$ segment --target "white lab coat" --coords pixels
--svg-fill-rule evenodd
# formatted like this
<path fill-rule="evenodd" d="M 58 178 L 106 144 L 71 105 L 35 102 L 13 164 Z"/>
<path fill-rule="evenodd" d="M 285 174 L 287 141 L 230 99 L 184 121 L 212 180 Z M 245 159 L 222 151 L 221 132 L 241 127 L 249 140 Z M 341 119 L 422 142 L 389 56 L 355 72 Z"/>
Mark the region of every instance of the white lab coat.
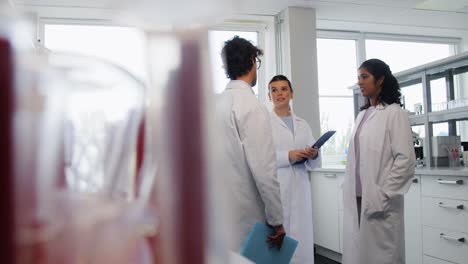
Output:
<path fill-rule="evenodd" d="M 258 221 L 264 223 L 265 221 L 274 226 L 283 224 L 283 219 L 280 190 L 276 169 L 276 158 L 272 135 L 269 113 L 265 106 L 261 104 L 255 96 L 250 85 L 243 81 L 235 80 L 228 83 L 224 92 L 220 95 L 217 107 L 217 115 L 220 127 L 220 135 L 223 137 L 227 161 L 225 170 L 226 181 L 231 192 L 230 199 L 233 211 L 231 215 L 235 231 L 234 234 L 239 234 L 231 242 L 231 249 L 238 252 L 243 242 L 254 224 Z"/>
<path fill-rule="evenodd" d="M 343 227 L 344 233 L 343 248 L 343 264 L 394 264 L 405 263 L 404 224 L 404 204 L 403 195 L 408 191 L 415 168 L 415 154 L 412 142 L 411 131 L 408 117 L 398 104 L 384 105 L 379 104 L 362 126 L 359 139 L 360 143 L 360 171 L 362 187 L 362 199 L 361 224 L 359 229 L 358 222 L 355 185 L 355 167 L 354 136 L 366 110 L 361 111 L 355 122 L 348 154 L 345 179 L 343 185 L 343 198 L 344 210 Z"/>
<path fill-rule="evenodd" d="M 314 247 L 312 217 L 312 203 L 310 183 L 308 171 L 315 167 L 319 159 L 308 159 L 305 163 L 294 165 L 290 165 L 288 152 L 291 150 L 298 149 L 303 149 L 307 146 L 311 146 L 315 141 L 312 135 L 310 127 L 305 120 L 298 117 L 293 114 L 293 122 L 294 134 L 288 127 L 281 118 L 277 116 L 275 112 L 271 112 L 271 119 L 273 132 L 273 136 L 276 152 L 278 171 L 278 177 L 280 184 L 283 209 L 284 224 L 287 234 L 296 239 L 299 243 L 291 263 L 304 264 L 314 264 Z"/>

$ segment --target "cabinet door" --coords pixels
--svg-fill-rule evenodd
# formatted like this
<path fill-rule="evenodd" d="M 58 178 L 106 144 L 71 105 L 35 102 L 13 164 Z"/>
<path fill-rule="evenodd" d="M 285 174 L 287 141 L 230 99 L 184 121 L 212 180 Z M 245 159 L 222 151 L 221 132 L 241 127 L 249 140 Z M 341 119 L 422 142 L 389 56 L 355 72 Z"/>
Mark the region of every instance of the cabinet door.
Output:
<path fill-rule="evenodd" d="M 468 233 L 468 201 L 448 199 L 437 198 L 427 197 L 422 197 L 422 219 L 423 225 L 428 226 L 439 228 L 446 229 Z"/>
<path fill-rule="evenodd" d="M 314 243 L 325 248 L 338 252 L 339 250 L 339 226 L 338 203 L 338 199 L 340 199 L 338 189 L 338 173 L 318 172 L 312 172 L 311 177 L 312 202 L 313 212 Z"/>
<path fill-rule="evenodd" d="M 461 264 L 468 264 L 468 243 L 466 242 L 468 239 L 468 234 L 460 232 L 455 232 L 445 229 L 434 228 L 425 226 L 423 228 L 423 235 L 424 243 L 423 248 L 424 254 L 430 256 L 441 259 L 451 262 Z"/>
<path fill-rule="evenodd" d="M 343 253 L 343 193 L 342 186 L 344 179 L 344 174 L 338 174 L 338 200 L 339 220 L 339 236 L 340 246 L 339 253 Z"/>
<path fill-rule="evenodd" d="M 343 210 L 339 210 L 339 236 L 340 244 L 339 253 L 343 254 Z"/>
<path fill-rule="evenodd" d="M 440 259 L 429 257 L 431 256 L 424 256 L 424 264 L 453 264 L 452 262 L 448 262 Z M 407 263 L 410 264 L 412 263 Z"/>
<path fill-rule="evenodd" d="M 405 245 L 406 263 L 413 264 L 422 264 L 422 239 L 421 206 L 421 185 L 420 176 L 415 176 L 408 192 L 405 196 L 404 212 L 405 230 Z"/>
<path fill-rule="evenodd" d="M 462 200 L 468 200 L 468 189 L 467 178 L 462 176 L 424 176 L 421 178 L 422 182 L 422 196 L 432 197 L 453 199 Z"/>

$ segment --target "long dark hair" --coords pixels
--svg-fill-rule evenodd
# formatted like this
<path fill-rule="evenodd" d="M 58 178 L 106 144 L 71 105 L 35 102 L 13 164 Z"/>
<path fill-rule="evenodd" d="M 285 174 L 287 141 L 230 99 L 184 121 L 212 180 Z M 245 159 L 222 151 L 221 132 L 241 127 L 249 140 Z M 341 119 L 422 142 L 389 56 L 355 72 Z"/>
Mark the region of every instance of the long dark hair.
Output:
<path fill-rule="evenodd" d="M 268 86 L 269 91 L 270 89 L 270 85 L 272 82 L 281 81 L 287 81 L 287 82 L 292 93 L 293 93 L 293 90 L 292 85 L 290 81 L 286 76 L 282 75 L 277 75 L 275 76 L 269 81 Z"/>
<path fill-rule="evenodd" d="M 398 103 L 402 107 L 401 100 L 401 96 L 400 87 L 397 80 L 392 73 L 389 66 L 381 60 L 377 59 L 369 59 L 362 63 L 359 69 L 363 68 L 367 70 L 371 74 L 372 74 L 376 82 L 383 77 L 382 88 L 378 98 L 380 103 L 389 105 L 394 103 Z M 371 106 L 370 102 L 370 98 L 365 98 L 365 104 L 359 109 L 363 110 L 367 109 Z"/>
<path fill-rule="evenodd" d="M 236 35 L 232 39 L 225 42 L 221 54 L 225 70 L 226 75 L 229 79 L 233 80 L 248 73 L 251 69 L 254 63 L 254 59 L 262 55 L 263 55 L 263 51 L 252 44 L 251 42 Z"/>

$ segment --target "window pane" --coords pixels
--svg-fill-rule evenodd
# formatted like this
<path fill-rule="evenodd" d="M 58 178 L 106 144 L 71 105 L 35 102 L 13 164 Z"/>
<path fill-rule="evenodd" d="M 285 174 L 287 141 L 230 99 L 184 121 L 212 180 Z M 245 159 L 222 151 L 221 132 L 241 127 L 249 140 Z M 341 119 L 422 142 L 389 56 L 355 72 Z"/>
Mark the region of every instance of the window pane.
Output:
<path fill-rule="evenodd" d="M 423 43 L 404 41 L 371 40 L 366 40 L 365 44 L 366 46 L 366 56 L 368 59 L 373 58 L 377 58 L 386 62 L 390 67 L 393 73 L 394 73 L 437 60 L 451 56 L 451 49 L 453 45 L 447 44 Z"/>
<path fill-rule="evenodd" d="M 435 80 L 431 80 L 430 84 L 431 92 L 431 97 L 432 111 L 439 111 L 446 110 L 447 108 L 447 91 L 446 87 L 445 78 L 440 78 Z"/>
<path fill-rule="evenodd" d="M 460 137 L 462 142 L 468 142 L 468 121 L 464 120 L 466 121 L 458 121 L 456 122 L 457 128 L 457 135 L 461 136 Z M 468 151 L 468 149 L 464 150 L 467 151 Z"/>
<path fill-rule="evenodd" d="M 242 38 L 249 40 L 253 45 L 258 46 L 258 32 L 252 32 L 230 31 L 209 31 L 209 39 L 210 57 L 211 63 L 212 81 L 214 88 L 215 93 L 221 93 L 225 88 L 229 80 L 226 76 L 223 66 L 221 55 L 221 51 L 224 45 L 224 42 L 231 39 L 237 35 Z M 253 89 L 256 95 L 258 96 L 258 89 L 257 84 Z"/>
<path fill-rule="evenodd" d="M 454 87 L 456 92 L 455 93 L 455 99 L 464 99 L 464 104 L 468 106 L 468 72 L 464 72 L 466 73 L 462 73 L 454 75 Z"/>
<path fill-rule="evenodd" d="M 357 77 L 356 40 L 324 39 L 317 39 L 318 78 L 320 95 L 352 95 L 352 90 L 347 88 L 356 83 Z M 338 62 L 336 58 L 340 58 Z"/>
<path fill-rule="evenodd" d="M 322 167 L 331 167 L 339 165 L 343 165 L 346 159 L 346 151 L 349 144 L 349 140 L 354 121 L 352 89 L 347 89 L 354 83 L 356 83 L 357 70 L 356 49 L 356 40 L 328 39 L 317 39 L 318 66 L 320 106 L 320 115 L 321 129 L 322 133 L 331 130 L 337 130 L 336 134 L 322 148 Z M 340 58 L 338 64 L 336 58 Z"/>
<path fill-rule="evenodd" d="M 336 134 L 321 148 L 322 160 L 322 167 L 329 167 L 338 165 L 342 165 L 346 158 L 347 151 L 354 121 L 353 102 L 352 98 L 338 97 L 320 97 L 320 113 L 321 131 L 325 132 L 329 130 L 336 130 Z M 349 111 L 345 111 L 344 109 L 349 109 Z"/>
<path fill-rule="evenodd" d="M 95 72 L 97 80 L 111 80 L 115 82 L 115 89 L 102 91 L 90 83 L 90 87 L 97 88 L 95 91 L 90 90 L 85 92 L 79 90 L 71 92 L 67 112 L 67 118 L 64 129 L 66 161 L 67 165 L 65 174 L 68 187 L 78 191 L 96 192 L 103 189 L 105 181 L 106 152 L 115 132 L 122 123 L 121 119 L 126 115 L 130 106 L 138 101 L 135 97 L 135 88 L 117 79 L 120 75 L 114 75 L 112 71 L 101 70 L 103 72 Z M 45 25 L 45 47 L 53 52 L 67 52 L 84 55 L 106 60 L 123 68 L 142 80 L 146 80 L 145 55 L 145 39 L 143 33 L 136 29 L 120 27 L 83 25 Z M 129 163 L 121 168 L 129 168 L 129 175 L 135 172 L 134 163 L 135 152 L 130 153 Z M 121 187 L 123 192 L 130 194 L 133 186 L 129 182 Z M 86 83 L 90 80 L 85 79 L 82 83 Z"/>
<path fill-rule="evenodd" d="M 414 133 L 419 134 L 417 135 L 421 138 L 424 138 L 425 136 L 425 126 L 423 125 L 418 125 L 416 126 L 412 126 L 411 128 Z"/>
<path fill-rule="evenodd" d="M 448 123 L 435 123 L 432 125 L 433 131 L 433 136 L 448 136 Z"/>
<path fill-rule="evenodd" d="M 415 112 L 415 104 L 419 104 L 423 105 L 423 90 L 422 85 L 420 82 L 419 84 L 411 85 L 412 86 L 401 87 L 401 92 L 403 96 L 402 101 L 403 104 L 404 102 L 404 108 L 410 111 L 411 112 Z M 425 111 L 425 109 L 423 109 L 423 114 Z"/>
<path fill-rule="evenodd" d="M 45 47 L 53 51 L 66 52 L 71 52 L 104 59 L 114 63 L 124 68 L 136 76 L 144 80 L 146 79 L 145 58 L 145 41 L 143 33 L 137 29 L 120 27 L 85 25 L 58 25 L 50 24 L 45 26 Z"/>

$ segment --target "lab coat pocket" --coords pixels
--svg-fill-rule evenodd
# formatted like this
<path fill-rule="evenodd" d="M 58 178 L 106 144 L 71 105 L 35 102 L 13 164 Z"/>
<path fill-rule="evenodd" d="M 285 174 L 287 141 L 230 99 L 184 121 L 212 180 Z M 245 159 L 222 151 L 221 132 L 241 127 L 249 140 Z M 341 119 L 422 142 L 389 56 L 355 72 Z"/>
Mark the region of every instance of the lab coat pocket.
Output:
<path fill-rule="evenodd" d="M 374 219 L 381 219 L 386 218 L 387 214 L 387 210 L 389 205 L 389 199 L 381 189 L 378 185 L 374 185 L 368 192 L 365 203 L 364 212 L 365 217 L 369 220 Z"/>

